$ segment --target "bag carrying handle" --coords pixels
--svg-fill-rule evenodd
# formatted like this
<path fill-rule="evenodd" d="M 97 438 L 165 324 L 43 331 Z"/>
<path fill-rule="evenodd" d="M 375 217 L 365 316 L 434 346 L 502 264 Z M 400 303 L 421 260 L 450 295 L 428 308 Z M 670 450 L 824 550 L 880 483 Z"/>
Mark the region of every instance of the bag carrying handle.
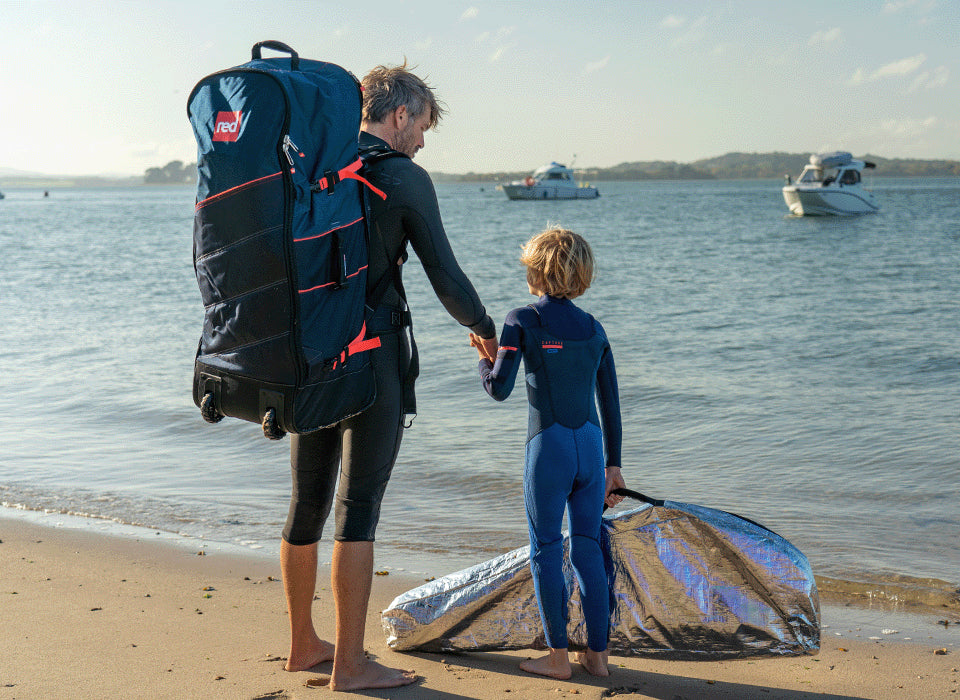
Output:
<path fill-rule="evenodd" d="M 273 40 L 266 40 L 254 44 L 252 48 L 252 59 L 261 59 L 262 55 L 261 48 L 268 48 L 277 51 L 291 54 L 291 70 L 299 70 L 299 57 L 297 52 L 285 43 Z"/>
<path fill-rule="evenodd" d="M 611 493 L 635 499 L 657 507 L 663 507 L 665 502 L 662 500 L 649 497 L 639 492 L 624 488 L 619 488 L 612 491 Z M 727 511 L 720 511 L 726 514 L 747 522 L 766 531 L 776 535 L 774 532 L 765 526 L 751 519 L 738 514 Z M 606 504 L 604 504 L 604 511 L 608 510 Z"/>
<path fill-rule="evenodd" d="M 639 492 L 624 488 L 619 488 L 612 491 L 611 493 L 635 499 L 647 503 L 651 505 L 660 507 L 664 505 L 664 501 L 659 499 L 652 498 Z"/>

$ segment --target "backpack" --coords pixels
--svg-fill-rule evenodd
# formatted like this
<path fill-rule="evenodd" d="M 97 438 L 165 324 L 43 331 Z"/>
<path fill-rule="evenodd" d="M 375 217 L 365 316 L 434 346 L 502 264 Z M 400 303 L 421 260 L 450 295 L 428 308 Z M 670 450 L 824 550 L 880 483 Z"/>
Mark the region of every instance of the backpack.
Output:
<path fill-rule="evenodd" d="M 281 42 L 265 41 L 253 45 L 251 61 L 201 78 L 188 97 L 188 114 L 198 145 L 198 181 L 193 236 L 194 268 L 204 307 L 204 321 L 194 365 L 193 399 L 207 422 L 219 422 L 225 415 L 262 424 L 266 437 L 279 440 L 286 432 L 303 433 L 331 426 L 368 408 L 377 392 L 369 351 L 380 346 L 380 337 L 367 337 L 366 320 L 391 279 L 366 298 L 368 240 L 366 189 L 386 197 L 363 178 L 358 150 L 362 97 L 359 82 L 349 71 L 331 63 L 303 59 Z M 290 57 L 262 58 L 261 47 L 287 53 Z"/>

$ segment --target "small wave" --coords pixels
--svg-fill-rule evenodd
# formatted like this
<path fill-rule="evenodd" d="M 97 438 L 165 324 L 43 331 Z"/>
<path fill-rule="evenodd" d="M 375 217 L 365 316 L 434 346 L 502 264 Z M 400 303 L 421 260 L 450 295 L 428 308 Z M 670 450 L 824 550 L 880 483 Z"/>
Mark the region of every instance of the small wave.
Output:
<path fill-rule="evenodd" d="M 934 578 L 920 578 L 901 575 L 892 575 L 881 579 L 871 580 L 854 580 L 817 576 L 816 581 L 819 593 L 825 598 L 851 602 L 861 602 L 865 601 L 887 603 L 896 606 L 937 608 L 960 612 L 960 589 L 954 584 Z"/>

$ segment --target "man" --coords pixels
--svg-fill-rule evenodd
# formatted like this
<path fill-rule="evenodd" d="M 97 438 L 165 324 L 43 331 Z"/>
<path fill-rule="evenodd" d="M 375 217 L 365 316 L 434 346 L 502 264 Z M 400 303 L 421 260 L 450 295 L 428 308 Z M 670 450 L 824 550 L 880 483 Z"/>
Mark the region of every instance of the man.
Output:
<path fill-rule="evenodd" d="M 364 629 L 373 569 L 373 543 L 382 497 L 398 452 L 406 415 L 415 413 L 413 383 L 417 373 L 416 348 L 405 329 L 410 322 L 401 280 L 401 262 L 406 259 L 408 240 L 413 246 L 437 295 L 451 316 L 482 338 L 487 352 L 494 358 L 497 350 L 496 329 L 472 285 L 458 265 L 444 231 L 434 188 L 428 174 L 411 160 L 424 145 L 424 131 L 436 126 L 444 112 L 429 86 L 403 66 L 378 66 L 363 79 L 364 96 L 360 138 L 361 152 L 381 154 L 372 160 L 365 174 L 372 184 L 385 192 L 388 198 L 371 197 L 370 246 L 367 291 L 386 289 L 370 324 L 370 333 L 381 337 L 381 347 L 371 352 L 377 379 L 377 398 L 368 410 L 329 429 L 291 437 L 293 487 L 290 510 L 281 545 L 281 566 L 291 628 L 291 649 L 285 669 L 298 672 L 333 659 L 330 687 L 334 690 L 393 687 L 412 683 L 417 678 L 413 672 L 385 667 L 367 658 L 363 649 Z M 338 470 L 340 475 L 335 508 L 336 526 L 331 575 L 336 617 L 336 645 L 318 638 L 311 619 L 317 567 L 317 543 L 331 507 Z"/>

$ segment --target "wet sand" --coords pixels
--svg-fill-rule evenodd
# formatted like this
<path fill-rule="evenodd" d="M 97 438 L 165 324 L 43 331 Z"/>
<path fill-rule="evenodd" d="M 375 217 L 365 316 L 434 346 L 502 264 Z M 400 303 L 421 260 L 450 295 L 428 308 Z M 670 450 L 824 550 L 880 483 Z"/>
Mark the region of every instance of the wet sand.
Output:
<path fill-rule="evenodd" d="M 278 563 L 206 549 L 192 550 L 146 539 L 137 540 L 40 525 L 17 518 L 0 518 L 0 615 L 4 627 L 0 642 L 0 698 L 314 698 L 333 695 L 323 684 L 329 663 L 299 674 L 283 671 L 287 648 L 287 623 Z M 397 594 L 420 584 L 423 580 L 393 573 L 376 577 L 366 631 L 368 653 L 386 665 L 415 669 L 422 678 L 412 687 L 337 695 L 408 699 L 600 698 L 696 700 L 703 698 L 812 700 L 827 698 L 916 699 L 960 697 L 960 624 L 944 627 L 937 619 L 957 620 L 956 612 L 932 610 L 919 614 L 825 604 L 822 648 L 819 655 L 716 662 L 684 662 L 611 656 L 611 677 L 602 680 L 588 675 L 575 664 L 571 680 L 559 681 L 527 675 L 517 668 L 526 652 L 433 655 L 395 653 L 387 649 L 378 614 Z M 321 636 L 332 636 L 332 609 L 327 568 L 320 568 L 315 615 Z"/>

